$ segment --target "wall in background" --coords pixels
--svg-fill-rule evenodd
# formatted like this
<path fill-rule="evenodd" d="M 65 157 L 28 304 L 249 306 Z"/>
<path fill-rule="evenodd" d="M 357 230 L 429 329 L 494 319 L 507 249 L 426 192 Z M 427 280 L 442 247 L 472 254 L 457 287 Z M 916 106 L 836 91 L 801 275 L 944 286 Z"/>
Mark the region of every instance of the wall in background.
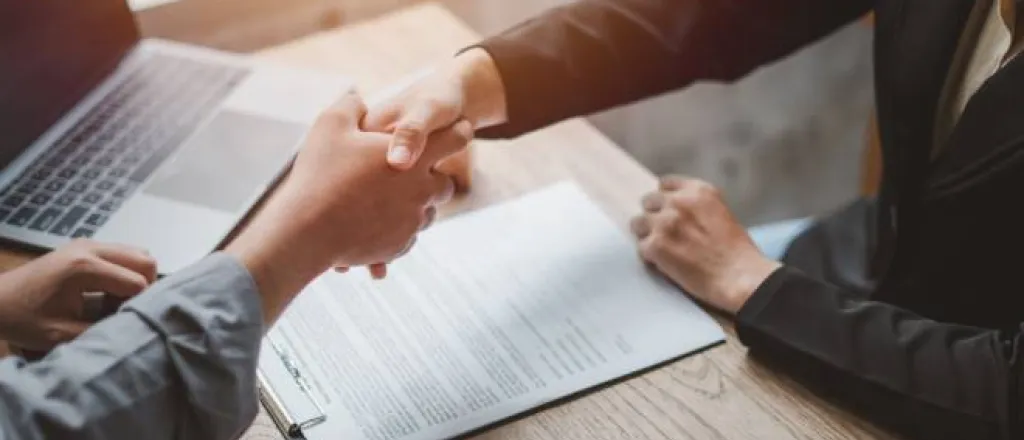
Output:
<path fill-rule="evenodd" d="M 857 22 L 827 38 L 783 60 L 758 70 L 735 84 L 702 83 L 674 93 L 593 116 L 590 121 L 657 174 L 678 173 L 704 178 L 720 186 L 741 219 L 750 224 L 826 212 L 857 196 L 867 120 L 873 101 L 871 30 Z M 565 4 L 572 0 L 446 0 L 447 4 L 483 34 L 494 34 L 549 7 Z"/>
<path fill-rule="evenodd" d="M 656 173 L 683 173 L 705 178 L 721 186 L 739 215 L 750 224 L 825 212 L 857 196 L 861 175 L 861 158 L 865 148 L 865 131 L 873 99 L 871 31 L 860 24 L 855 24 L 787 59 L 759 70 L 735 84 L 698 84 L 677 93 L 594 117 L 594 122 L 631 151 Z"/>

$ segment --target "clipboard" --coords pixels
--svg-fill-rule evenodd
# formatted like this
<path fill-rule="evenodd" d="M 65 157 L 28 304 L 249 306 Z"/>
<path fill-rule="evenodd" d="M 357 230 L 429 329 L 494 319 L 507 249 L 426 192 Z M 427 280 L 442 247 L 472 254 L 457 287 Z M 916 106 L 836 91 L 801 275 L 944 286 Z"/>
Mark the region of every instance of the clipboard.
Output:
<path fill-rule="evenodd" d="M 460 438 L 658 366 L 726 340 L 721 325 L 669 282 L 651 273 L 632 253 L 633 244 L 579 187 L 564 182 L 499 205 L 447 220 L 421 235 L 418 247 L 396 263 L 388 281 L 372 281 L 367 273 L 342 275 L 328 271 L 308 286 L 265 337 L 260 364 L 265 384 L 264 396 L 283 432 L 313 440 L 392 438 L 410 440 Z M 546 246 L 522 246 L 528 242 L 542 242 Z"/>
<path fill-rule="evenodd" d="M 289 438 L 303 438 L 303 431 L 324 423 L 327 419 L 326 412 L 311 391 L 303 373 L 286 349 L 269 338 L 265 338 L 261 355 L 260 366 L 257 372 L 259 398 L 278 429 Z"/>

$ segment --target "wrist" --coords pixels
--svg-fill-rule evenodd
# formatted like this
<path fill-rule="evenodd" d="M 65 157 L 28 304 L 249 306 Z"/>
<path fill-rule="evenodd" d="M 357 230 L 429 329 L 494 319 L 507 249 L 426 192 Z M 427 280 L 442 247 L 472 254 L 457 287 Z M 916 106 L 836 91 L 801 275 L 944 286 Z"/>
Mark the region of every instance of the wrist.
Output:
<path fill-rule="evenodd" d="M 451 75 L 454 75 L 461 86 L 464 102 L 463 115 L 478 128 L 502 124 L 507 121 L 507 105 L 504 84 L 496 64 L 488 52 L 480 48 L 474 48 L 458 55 L 453 61 Z"/>
<path fill-rule="evenodd" d="M 303 237 L 309 237 L 308 230 L 312 229 L 307 221 L 296 217 L 287 218 L 273 214 L 274 210 L 272 200 L 261 214 L 254 219 L 240 234 L 225 247 L 224 252 L 236 258 L 249 272 L 258 287 L 266 323 L 270 326 L 290 302 L 306 285 L 319 275 L 329 269 L 332 263 L 329 255 L 321 255 L 318 251 L 322 246 L 306 244 Z"/>
<path fill-rule="evenodd" d="M 779 262 L 759 255 L 742 266 L 742 270 L 736 271 L 727 286 L 723 291 L 723 309 L 732 315 L 736 315 L 770 275 L 783 265 Z"/>

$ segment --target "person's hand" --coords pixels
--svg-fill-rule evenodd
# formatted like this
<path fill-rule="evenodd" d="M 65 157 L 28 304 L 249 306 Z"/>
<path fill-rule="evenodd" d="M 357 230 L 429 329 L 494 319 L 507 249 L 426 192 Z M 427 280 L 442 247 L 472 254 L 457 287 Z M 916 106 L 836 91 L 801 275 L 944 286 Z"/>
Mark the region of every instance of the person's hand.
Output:
<path fill-rule="evenodd" d="M 57 345 L 71 340 L 87 329 L 92 323 L 86 312 L 87 294 L 103 293 L 125 300 L 141 292 L 155 280 L 157 273 L 155 261 L 145 252 L 127 247 L 80 240 L 70 244 L 0 276 L 0 338 L 18 348 L 38 352 L 48 351 Z"/>
<path fill-rule="evenodd" d="M 393 134 L 387 156 L 388 163 L 400 170 L 408 169 L 418 162 L 430 144 L 427 139 L 434 133 L 450 127 L 458 121 L 468 121 L 473 129 L 504 123 L 506 116 L 504 88 L 498 70 L 490 56 L 483 49 L 472 49 L 458 56 L 382 103 L 372 107 L 362 122 L 362 128 L 369 131 Z"/>
<path fill-rule="evenodd" d="M 432 147 L 415 166 L 406 171 L 393 170 L 383 161 L 391 137 L 387 134 L 363 132 L 358 126 L 366 110 L 360 97 L 350 93 L 321 116 L 312 129 L 288 176 L 250 225 L 226 248 L 226 252 L 237 257 L 252 273 L 261 291 L 268 322 L 272 322 L 294 294 L 319 274 L 332 267 L 349 267 L 388 262 L 407 251 L 417 233 L 428 225 L 433 217 L 433 207 L 446 201 L 453 195 L 454 185 L 449 177 L 432 170 L 436 162 L 463 149 L 473 132 L 468 123 L 459 123 L 436 133 L 430 139 Z"/>
<path fill-rule="evenodd" d="M 674 176 L 668 176 L 661 179 L 658 190 L 645 196 L 642 201 L 644 213 L 631 221 L 631 228 L 637 239 L 641 258 L 653 265 L 695 298 L 730 314 L 735 314 L 769 275 L 781 264 L 765 257 L 754 244 L 744 227 L 740 225 L 723 201 L 718 190 L 706 182 Z"/>

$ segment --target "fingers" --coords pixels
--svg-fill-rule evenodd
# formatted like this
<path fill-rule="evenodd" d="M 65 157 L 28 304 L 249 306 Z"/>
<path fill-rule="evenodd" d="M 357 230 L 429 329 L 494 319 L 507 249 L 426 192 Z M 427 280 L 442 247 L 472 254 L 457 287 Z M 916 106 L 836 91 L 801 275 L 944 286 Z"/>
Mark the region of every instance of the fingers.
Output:
<path fill-rule="evenodd" d="M 75 278 L 75 290 L 82 292 L 98 291 L 103 292 L 122 298 L 129 298 L 141 292 L 148 287 L 149 281 L 144 275 L 128 268 L 97 257 L 86 264 L 79 265 Z"/>
<path fill-rule="evenodd" d="M 386 278 L 387 274 L 387 265 L 383 263 L 377 263 L 369 266 L 369 269 L 371 277 L 376 280 L 380 280 Z"/>
<path fill-rule="evenodd" d="M 88 240 L 77 240 L 69 245 L 60 249 L 53 253 L 53 258 L 58 258 L 68 281 L 67 287 L 76 293 L 93 292 L 105 292 L 121 298 L 127 298 L 138 294 L 157 278 L 156 262 L 145 251 L 124 245 L 100 243 Z"/>
<path fill-rule="evenodd" d="M 656 213 L 648 215 L 649 221 L 651 225 L 652 232 L 656 233 L 661 236 L 672 238 L 678 238 L 683 228 L 683 223 L 691 223 L 693 218 L 692 215 L 688 215 L 675 209 L 667 209 Z"/>
<path fill-rule="evenodd" d="M 421 231 L 428 229 L 432 225 L 436 219 L 437 215 L 437 210 L 435 206 L 431 206 L 425 209 L 423 222 L 421 223 L 420 230 Z"/>
<path fill-rule="evenodd" d="M 406 245 L 404 249 L 396 256 L 396 259 L 401 257 L 404 256 L 410 252 L 415 245 L 418 238 L 414 237 L 406 244 Z"/>
<path fill-rule="evenodd" d="M 387 263 L 377 263 L 369 266 L 368 269 L 372 278 L 378 280 L 386 278 L 388 270 Z M 436 208 L 431 206 L 424 210 L 424 219 L 422 224 L 420 230 L 424 230 L 430 226 L 436 218 L 437 212 Z M 409 253 L 418 239 L 414 236 L 398 254 L 393 258 L 397 259 Z M 350 268 L 346 266 L 336 267 L 335 270 L 338 273 L 347 273 Z"/>
<path fill-rule="evenodd" d="M 48 352 L 60 344 L 68 342 L 76 338 L 88 329 L 91 323 L 83 321 L 67 320 L 53 320 L 43 323 L 43 338 L 22 348 L 28 349 L 34 351 Z"/>
<path fill-rule="evenodd" d="M 652 213 L 657 212 L 661 210 L 664 204 L 664 195 L 659 192 L 653 192 L 655 193 L 650 193 L 644 196 L 641 201 L 641 204 L 645 212 Z"/>
<path fill-rule="evenodd" d="M 393 137 L 387 156 L 388 163 L 399 170 L 406 170 L 415 165 L 426 148 L 428 138 L 433 132 L 452 124 L 459 118 L 459 111 L 453 106 L 444 104 L 434 100 L 418 100 L 407 108 L 404 114 L 395 125 Z"/>
<path fill-rule="evenodd" d="M 656 191 L 644 195 L 641 200 L 641 205 L 645 214 L 633 218 L 630 223 L 630 230 L 637 238 L 641 240 L 647 237 L 652 233 L 654 226 L 652 219 L 652 215 L 661 212 L 665 204 L 665 197 L 664 193 Z M 663 178 L 659 186 L 662 188 L 676 184 L 674 177 L 668 176 L 670 179 Z"/>
<path fill-rule="evenodd" d="M 321 118 L 326 118 L 331 124 L 349 129 L 359 129 L 361 123 L 367 113 L 367 109 L 363 100 L 355 91 L 350 91 L 341 97 L 325 111 Z"/>
<path fill-rule="evenodd" d="M 677 190 L 683 187 L 686 183 L 687 179 L 681 176 L 675 175 L 667 175 L 659 178 L 659 189 L 664 192 L 668 192 Z"/>
<path fill-rule="evenodd" d="M 446 129 L 433 133 L 429 138 L 426 149 L 418 162 L 419 165 L 428 169 L 434 167 L 439 162 L 455 154 L 465 150 L 474 137 L 474 127 L 469 121 L 461 120 Z"/>
<path fill-rule="evenodd" d="M 431 175 L 433 182 L 433 196 L 429 203 L 429 206 L 436 206 L 448 203 L 454 196 L 456 189 L 456 185 L 453 178 L 440 172 L 432 171 Z"/>
<path fill-rule="evenodd" d="M 131 270 L 143 276 L 148 283 L 154 282 L 157 277 L 157 263 L 148 253 L 143 250 L 121 245 L 109 244 L 96 244 L 95 251 L 97 256 L 103 259 Z"/>
<path fill-rule="evenodd" d="M 642 240 L 649 236 L 652 232 L 652 228 L 650 220 L 647 216 L 639 216 L 632 219 L 630 223 L 630 229 L 637 239 Z"/>
<path fill-rule="evenodd" d="M 387 274 L 387 267 L 386 263 L 376 263 L 367 267 L 370 273 L 372 278 L 377 280 L 385 278 Z M 350 272 L 350 267 L 345 266 L 334 267 L 334 271 L 339 274 L 344 274 Z"/>

